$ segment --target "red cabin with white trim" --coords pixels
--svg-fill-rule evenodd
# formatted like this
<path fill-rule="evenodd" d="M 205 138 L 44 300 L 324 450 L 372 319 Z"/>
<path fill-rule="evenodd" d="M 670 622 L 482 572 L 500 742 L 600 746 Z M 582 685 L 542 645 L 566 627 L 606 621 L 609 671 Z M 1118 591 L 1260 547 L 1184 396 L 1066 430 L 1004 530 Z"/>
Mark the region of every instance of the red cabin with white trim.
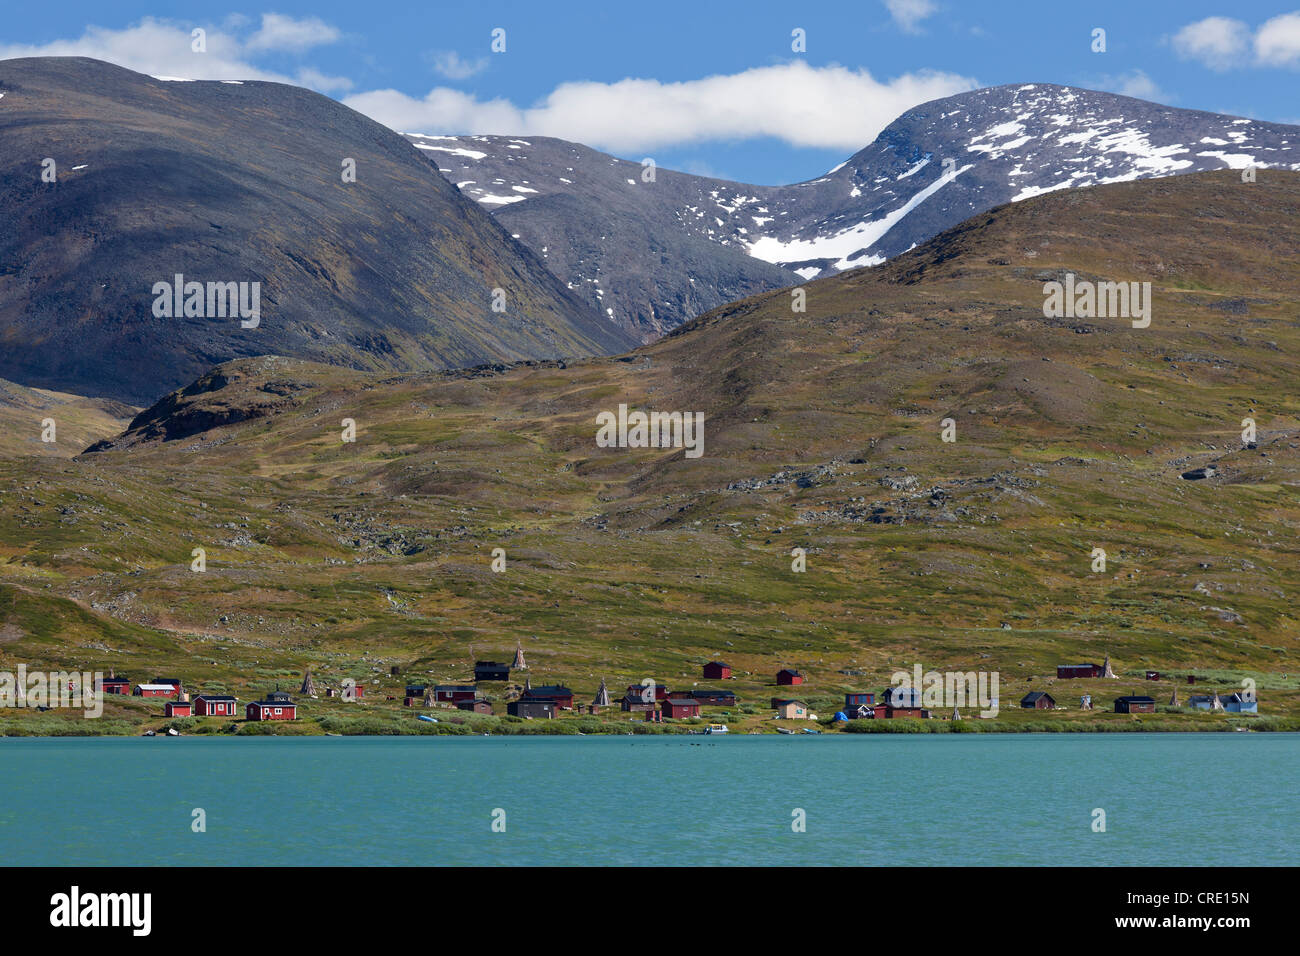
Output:
<path fill-rule="evenodd" d="M 250 721 L 279 720 L 293 720 L 297 719 L 295 703 L 283 701 L 254 701 L 248 703 L 246 707 L 246 719 Z"/>
<path fill-rule="evenodd" d="M 199 695 L 194 700 L 194 715 L 199 716 L 224 716 L 235 717 L 237 702 L 235 697 L 220 695 Z"/>

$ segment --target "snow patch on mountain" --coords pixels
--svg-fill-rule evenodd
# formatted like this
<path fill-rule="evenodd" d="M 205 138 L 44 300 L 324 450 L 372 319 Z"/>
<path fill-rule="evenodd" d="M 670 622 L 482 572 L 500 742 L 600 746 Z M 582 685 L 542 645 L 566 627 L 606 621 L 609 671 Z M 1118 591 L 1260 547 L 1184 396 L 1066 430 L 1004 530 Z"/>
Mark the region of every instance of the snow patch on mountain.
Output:
<path fill-rule="evenodd" d="M 981 89 L 916 107 L 888 126 L 874 142 L 818 178 L 786 186 L 755 186 L 658 169 L 653 183 L 641 180 L 642 166 L 573 143 L 540 137 L 410 136 L 464 193 L 489 208 L 534 248 L 547 247 L 547 263 L 563 279 L 586 288 L 597 275 L 605 279 L 599 306 L 628 328 L 666 331 L 704 308 L 767 286 L 773 288 L 884 261 L 977 213 L 1053 191 L 1203 170 L 1252 166 L 1300 169 L 1300 128 L 1165 106 L 1111 94 L 1042 83 Z M 602 221 L 600 240 L 591 235 L 591 220 Z"/>

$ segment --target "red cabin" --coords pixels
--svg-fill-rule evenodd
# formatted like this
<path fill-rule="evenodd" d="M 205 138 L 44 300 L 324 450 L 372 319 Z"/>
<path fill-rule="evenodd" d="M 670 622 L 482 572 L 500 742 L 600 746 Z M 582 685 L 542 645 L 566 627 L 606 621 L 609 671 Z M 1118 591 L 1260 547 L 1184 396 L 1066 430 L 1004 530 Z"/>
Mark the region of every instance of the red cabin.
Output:
<path fill-rule="evenodd" d="M 100 688 L 103 693 L 108 694 L 127 694 L 131 693 L 131 688 L 129 680 L 123 677 L 108 676 L 100 679 Z"/>
<path fill-rule="evenodd" d="M 627 696 L 639 699 L 643 699 L 647 689 L 646 685 L 638 684 L 629 684 L 628 689 Z M 653 685 L 654 691 L 654 700 L 660 701 L 668 697 L 670 694 L 669 688 L 663 684 L 655 682 Z"/>
<path fill-rule="evenodd" d="M 712 661 L 704 665 L 702 671 L 703 678 L 708 679 L 727 679 L 731 677 L 732 670 L 730 666 L 720 661 Z"/>
<path fill-rule="evenodd" d="M 1100 665 L 1092 664 L 1077 664 L 1073 665 L 1057 665 L 1057 679 L 1077 679 L 1102 677 L 1103 670 Z"/>
<path fill-rule="evenodd" d="M 164 715 L 167 717 L 177 717 L 192 716 L 193 706 L 191 702 L 187 701 L 167 701 L 164 706 Z"/>
<path fill-rule="evenodd" d="M 296 703 L 284 701 L 256 701 L 246 704 L 246 719 L 250 721 L 277 720 L 296 720 Z"/>
<path fill-rule="evenodd" d="M 698 701 L 691 699 L 680 699 L 670 698 L 662 701 L 661 707 L 664 718 L 677 718 L 698 717 L 700 713 L 700 705 Z"/>
<path fill-rule="evenodd" d="M 789 669 L 783 669 L 777 672 L 776 679 L 776 684 L 788 686 L 799 685 L 804 682 L 804 677 L 797 670 Z"/>
<path fill-rule="evenodd" d="M 150 697 L 175 697 L 178 692 L 178 687 L 170 684 L 138 684 L 133 691 L 133 696 Z"/>
<path fill-rule="evenodd" d="M 236 713 L 236 698 L 232 696 L 216 695 L 199 695 L 194 700 L 194 715 L 199 716 L 226 716 L 233 717 Z"/>
<path fill-rule="evenodd" d="M 445 703 L 454 704 L 464 701 L 472 701 L 479 695 L 476 685 L 434 685 L 434 698 L 436 703 Z"/>
<path fill-rule="evenodd" d="M 929 719 L 931 715 L 928 709 L 917 707 L 896 707 L 886 703 L 875 704 L 871 709 L 876 719 L 910 718 Z"/>

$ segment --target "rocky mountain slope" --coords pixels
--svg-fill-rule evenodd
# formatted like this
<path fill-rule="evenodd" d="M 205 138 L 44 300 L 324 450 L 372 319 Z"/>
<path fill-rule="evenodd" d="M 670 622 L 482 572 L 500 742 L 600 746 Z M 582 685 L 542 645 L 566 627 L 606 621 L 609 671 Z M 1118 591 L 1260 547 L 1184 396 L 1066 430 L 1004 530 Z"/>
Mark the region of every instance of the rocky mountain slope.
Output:
<path fill-rule="evenodd" d="M 264 82 L 166 82 L 82 57 L 0 60 L 0 333 L 0 375 L 27 385 L 145 404 L 231 358 L 277 353 L 363 369 L 404 371 L 531 358 L 619 352 L 631 340 L 555 279 L 541 260 L 450 185 L 403 138 L 326 97 L 299 88 Z M 156 285 L 180 274 L 186 283 L 246 283 L 250 307 L 254 282 L 260 290 L 257 324 L 221 314 L 200 295 L 201 315 L 158 315 Z M 493 290 L 500 288 L 505 311 L 493 312 Z M 355 161 L 355 182 L 343 181 L 346 161 Z M 46 159 L 54 160 L 55 181 L 45 181 Z"/>
<path fill-rule="evenodd" d="M 474 136 L 452 137 L 407 136 L 460 188 L 545 259 L 554 272 L 627 329 L 646 340 L 738 295 L 884 261 L 982 211 L 1054 190 L 1248 165 L 1300 169 L 1300 128 L 1166 106 L 1107 93 L 1043 84 L 1023 84 L 983 89 L 923 104 L 900 117 L 867 147 L 821 178 L 786 186 L 753 186 L 656 169 L 654 183 L 643 180 L 642 166 L 564 141 L 536 137 Z"/>

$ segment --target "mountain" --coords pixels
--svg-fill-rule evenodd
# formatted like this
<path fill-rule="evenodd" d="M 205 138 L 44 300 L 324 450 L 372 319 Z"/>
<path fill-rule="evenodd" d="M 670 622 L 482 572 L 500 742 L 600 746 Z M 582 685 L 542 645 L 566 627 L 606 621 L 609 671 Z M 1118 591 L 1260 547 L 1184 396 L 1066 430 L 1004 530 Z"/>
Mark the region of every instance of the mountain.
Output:
<path fill-rule="evenodd" d="M 73 460 L 0 458 L 0 625 L 27 633 L 3 649 L 34 669 L 107 660 L 128 674 L 180 671 L 191 682 L 241 694 L 309 670 L 328 684 L 347 676 L 379 679 L 373 715 L 402 723 L 401 680 L 465 681 L 474 661 L 526 647 L 533 683 L 563 682 L 580 696 L 652 678 L 691 686 L 704 660 L 727 659 L 747 710 L 728 723 L 765 728 L 776 667 L 798 667 L 812 708 L 830 714 L 848 689 L 879 689 L 898 668 L 1000 672 L 1005 702 L 1051 679 L 1059 662 L 1111 659 L 1121 677 L 1096 693 L 1138 692 L 1144 669 L 1200 674 L 1224 687 L 1257 680 L 1264 713 L 1300 716 L 1292 663 L 1300 649 L 1300 620 L 1288 596 L 1300 591 L 1295 531 L 1300 521 L 1300 407 L 1295 404 L 1300 173 L 1266 169 L 1250 185 L 1228 170 L 1054 192 L 982 213 L 881 265 L 807 282 L 805 313 L 784 289 L 728 304 L 627 355 L 392 376 L 272 357 L 231 361 L 139 414 L 127 433 Z M 1082 281 L 1151 282 L 1151 325 L 1139 329 L 1125 317 L 1044 317 L 1045 285 L 1070 273 Z M 705 415 L 702 457 L 674 448 L 600 447 L 596 416 L 619 408 Z M 206 573 L 189 571 L 193 548 L 206 548 Z M 356 441 L 342 441 L 342 416 L 356 420 Z M 805 551 L 807 571 L 791 571 L 793 549 Z M 1244 418 L 1258 422 L 1254 443 L 1242 439 Z M 1094 719 L 1076 709 L 1052 719 Z M 1005 707 L 999 723 L 1025 718 Z"/>
<path fill-rule="evenodd" d="M 799 283 L 801 277 L 777 265 L 754 258 L 735 238 L 734 228 L 722 235 L 701 219 L 711 204 L 708 191 L 717 196 L 739 189 L 735 184 L 656 168 L 653 183 L 642 180 L 643 167 L 573 143 L 547 137 L 442 137 L 407 135 L 466 194 L 491 211 L 506 229 L 536 252 L 559 278 L 622 329 L 648 342 L 689 318 L 749 294 Z"/>
<path fill-rule="evenodd" d="M 1300 128 L 1165 106 L 1112 94 L 1041 83 L 984 88 L 918 106 L 889 125 L 874 142 L 822 177 L 789 186 L 753 186 L 656 169 L 654 183 L 643 181 L 642 166 L 556 139 L 491 136 L 432 137 L 407 134 L 449 178 L 546 260 L 552 271 L 645 341 L 745 291 L 762 291 L 856 267 L 878 264 L 983 211 L 1054 190 L 1245 165 L 1300 168 Z"/>
<path fill-rule="evenodd" d="M 229 358 L 275 353 L 370 370 L 398 371 L 617 352 L 632 341 L 554 277 L 541 261 L 439 175 L 404 138 L 324 96 L 291 86 L 260 82 L 166 82 L 82 57 L 0 60 L 0 310 L 0 375 L 26 385 L 145 405 Z M 216 315 L 217 300 L 195 297 L 209 317 L 167 317 L 154 286 L 180 274 L 186 283 L 244 283 L 247 319 Z M 57 182 L 42 181 L 45 158 L 56 161 Z M 493 289 L 503 289 L 505 312 L 493 311 Z M 355 161 L 355 182 L 343 182 L 348 159 Z"/>

